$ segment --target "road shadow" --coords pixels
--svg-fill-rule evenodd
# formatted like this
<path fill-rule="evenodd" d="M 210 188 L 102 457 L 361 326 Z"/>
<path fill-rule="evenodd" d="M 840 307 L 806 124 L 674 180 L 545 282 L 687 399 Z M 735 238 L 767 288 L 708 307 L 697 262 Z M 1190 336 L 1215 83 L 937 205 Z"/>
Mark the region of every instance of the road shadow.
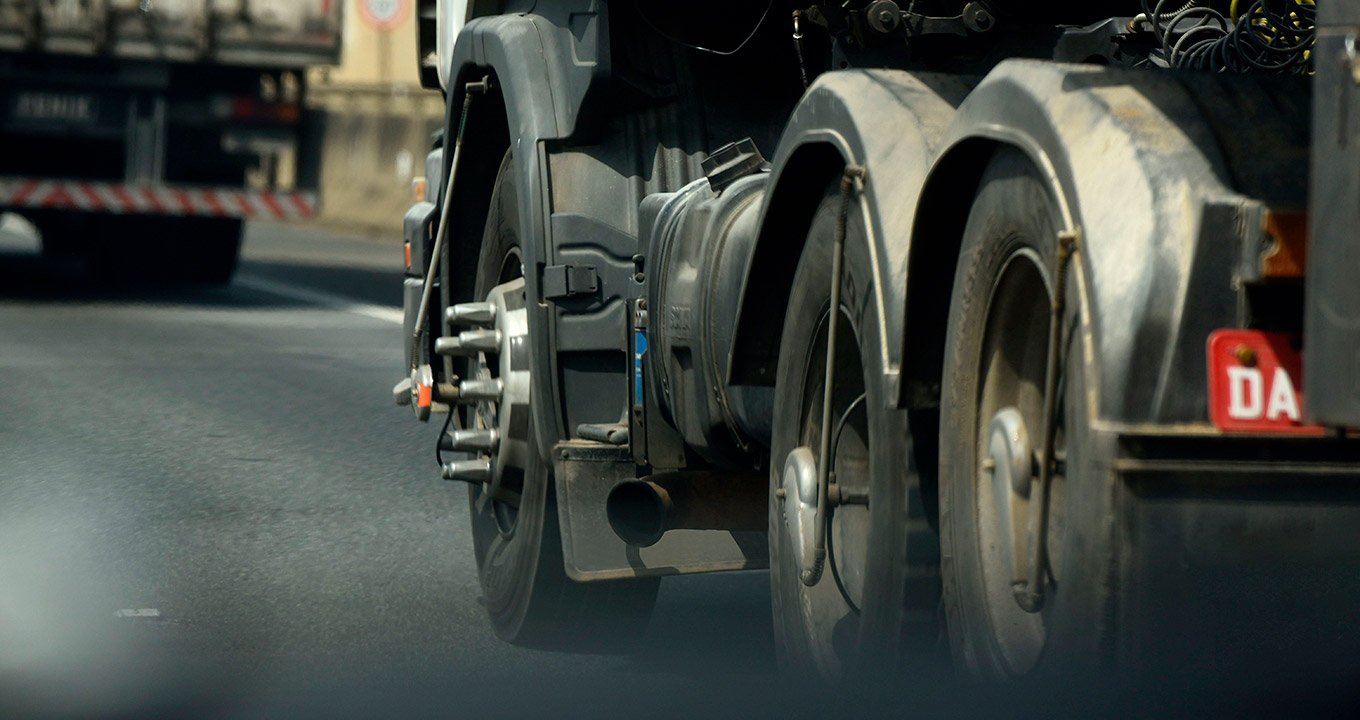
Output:
<path fill-rule="evenodd" d="M 693 677 L 738 676 L 754 677 L 768 676 L 776 672 L 768 573 L 763 571 L 664 577 L 648 630 L 639 644 L 625 657 L 621 672 L 645 675 L 668 674 Z"/>
<path fill-rule="evenodd" d="M 399 265 L 387 268 L 378 261 L 387 257 L 390 248 L 315 229 L 249 224 L 234 283 L 222 286 L 195 285 L 179 280 L 174 256 L 147 258 L 160 266 L 155 268 L 134 264 L 119 268 L 109 267 L 109 261 L 118 259 L 117 253 L 104 254 L 105 260 L 97 260 L 98 254 L 72 250 L 44 253 L 42 234 L 30 221 L 11 213 L 0 212 L 0 300 L 43 302 L 135 303 L 254 308 L 294 308 L 338 304 L 287 290 L 293 288 L 338 297 L 345 301 L 395 307 L 402 305 L 402 271 Z"/>
<path fill-rule="evenodd" d="M 54 257 L 18 252 L 0 252 L 0 300 L 42 303 L 103 303 L 257 308 L 291 308 L 306 307 L 311 304 L 298 299 L 250 290 L 239 286 L 209 287 L 188 285 L 162 278 L 112 278 L 100 274 L 87 259 L 76 257 Z"/>
<path fill-rule="evenodd" d="M 243 260 L 238 267 L 237 282 L 224 286 L 196 286 L 177 282 L 172 278 L 111 278 L 98 272 L 87 259 L 76 257 L 49 257 L 39 254 L 0 250 L 0 300 L 46 303 L 104 303 L 271 309 L 298 309 L 329 306 L 316 300 L 273 292 L 250 281 L 263 279 L 273 283 L 341 297 L 348 301 L 400 308 L 402 274 L 368 269 L 284 262 Z"/>
<path fill-rule="evenodd" d="M 353 301 L 388 307 L 400 308 L 402 304 L 402 293 L 403 273 L 397 270 L 390 271 L 322 264 L 243 259 L 239 265 L 238 276 L 246 278 L 259 278 L 337 295 Z"/>

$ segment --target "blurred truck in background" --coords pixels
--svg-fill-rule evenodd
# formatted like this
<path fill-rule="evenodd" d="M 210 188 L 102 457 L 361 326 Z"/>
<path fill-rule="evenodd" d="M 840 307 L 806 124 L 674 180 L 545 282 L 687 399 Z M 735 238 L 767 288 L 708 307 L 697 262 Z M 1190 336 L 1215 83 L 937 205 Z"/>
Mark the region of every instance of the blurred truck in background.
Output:
<path fill-rule="evenodd" d="M 109 278 L 202 283 L 227 283 L 237 263 L 244 220 L 308 218 L 317 212 L 322 116 L 307 109 L 305 67 L 339 63 L 343 13 L 334 0 L 0 0 L 0 208 L 23 214 L 40 229 L 45 254 L 89 256 L 92 269 Z"/>

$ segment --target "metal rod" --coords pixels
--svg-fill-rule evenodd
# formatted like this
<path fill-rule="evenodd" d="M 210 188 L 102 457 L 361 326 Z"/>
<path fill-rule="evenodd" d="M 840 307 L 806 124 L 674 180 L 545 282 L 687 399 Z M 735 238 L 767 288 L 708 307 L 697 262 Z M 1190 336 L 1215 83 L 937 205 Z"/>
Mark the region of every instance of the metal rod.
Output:
<path fill-rule="evenodd" d="M 841 276 L 851 197 L 857 182 L 865 174 L 861 166 L 850 166 L 845 169 L 841 183 L 842 197 L 833 249 L 831 290 L 826 359 L 824 373 L 824 392 L 818 460 L 818 492 L 814 523 L 814 554 L 812 567 L 803 569 L 802 581 L 807 587 L 815 586 L 821 579 L 826 559 L 827 513 L 830 468 L 829 460 L 833 430 L 832 410 L 840 300 L 842 287 Z"/>
<path fill-rule="evenodd" d="M 802 40 L 803 36 L 800 22 L 802 14 L 802 10 L 794 10 L 792 14 L 793 24 L 793 39 L 796 53 L 799 65 L 800 75 L 804 89 L 808 89 L 809 83 L 804 57 Z"/>
<path fill-rule="evenodd" d="M 448 223 L 456 177 L 463 144 L 467 120 L 474 95 L 487 92 L 490 88 L 490 78 L 486 75 L 481 81 L 466 83 L 465 94 L 448 177 L 444 190 L 444 195 L 437 234 L 427 274 L 424 282 L 412 339 L 412 361 L 418 363 L 420 342 L 425 331 L 435 276 L 439 272 L 444 245 L 448 234 Z"/>
<path fill-rule="evenodd" d="M 1031 561 L 1028 581 L 1017 583 L 1013 592 L 1018 605 L 1026 612 L 1036 613 L 1043 609 L 1045 601 L 1044 573 L 1048 559 L 1047 550 L 1047 528 L 1049 513 L 1049 492 L 1054 464 L 1053 459 L 1057 424 L 1056 419 L 1058 399 L 1057 394 L 1067 267 L 1075 247 L 1077 234 L 1071 231 L 1060 233 L 1056 261 L 1055 284 L 1052 300 L 1044 393 L 1043 426 L 1043 444 L 1039 467 L 1038 496 L 1033 500 L 1037 503 L 1038 515 L 1031 546 Z"/>

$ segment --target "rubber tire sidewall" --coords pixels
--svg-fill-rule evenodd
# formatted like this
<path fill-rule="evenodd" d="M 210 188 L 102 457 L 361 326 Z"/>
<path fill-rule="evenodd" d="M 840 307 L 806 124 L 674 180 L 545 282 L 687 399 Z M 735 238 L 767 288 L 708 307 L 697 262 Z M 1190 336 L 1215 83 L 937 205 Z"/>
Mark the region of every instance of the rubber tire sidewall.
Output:
<path fill-rule="evenodd" d="M 521 634 L 533 594 L 540 558 L 550 470 L 536 452 L 530 451 L 524 478 L 524 489 L 516 523 L 509 537 L 503 536 L 494 516 L 491 502 L 486 503 L 482 514 L 477 512 L 478 487 L 469 486 L 469 500 L 475 552 L 486 609 L 499 636 L 513 643 Z M 473 298 L 480 302 L 497 283 L 504 259 L 520 246 L 521 236 L 513 168 L 508 155 L 498 174 L 480 250 Z M 533 423 L 529 423 L 530 449 L 538 447 L 533 441 Z"/>
<path fill-rule="evenodd" d="M 1006 149 L 995 156 L 984 173 L 965 231 L 952 294 L 946 344 L 940 434 L 940 521 L 944 602 L 956 670 L 975 677 L 994 680 L 1013 680 L 1000 658 L 990 628 L 976 532 L 976 443 L 978 435 L 978 411 L 980 364 L 991 293 L 1007 260 L 1020 248 L 1032 249 L 1040 258 L 1049 285 L 1053 282 L 1060 216 L 1051 193 L 1029 160 L 1017 151 Z M 1114 630 L 1113 581 L 1115 575 L 1116 483 L 1109 467 L 1113 449 L 1109 439 L 1091 430 L 1087 390 L 1094 372 L 1086 354 L 1077 278 L 1080 256 L 1073 256 L 1067 276 L 1062 357 L 1062 420 L 1066 454 L 1061 531 L 1062 553 L 1058 588 L 1051 588 L 1043 610 L 1046 640 L 1034 673 L 1088 674 L 1106 665 Z M 1033 342 L 1048 343 L 1045 335 L 1035 337 Z M 1040 428 L 1030 429 L 1038 443 Z"/>
<path fill-rule="evenodd" d="M 476 512 L 477 488 L 469 488 L 469 502 L 475 552 L 486 609 L 498 636 L 510 642 L 533 647 L 579 650 L 611 650 L 626 644 L 644 632 L 659 585 L 658 578 L 580 584 L 566 577 L 551 466 L 537 453 L 536 422 L 528 422 L 528 460 L 517 520 L 509 537 L 501 534 L 488 501 L 482 514 Z M 503 259 L 521 243 L 517 188 L 511 153 L 507 153 L 498 173 L 480 251 L 474 297 L 480 300 L 498 283 Z"/>
<path fill-rule="evenodd" d="M 856 336 L 864 369 L 870 445 L 870 524 L 865 565 L 859 631 L 839 653 L 829 642 L 828 618 L 814 616 L 804 601 L 800 571 L 784 521 L 783 504 L 773 493 L 781 484 L 784 460 L 800 441 L 804 382 L 813 343 L 830 302 L 834 240 L 842 198 L 839 179 L 830 186 L 813 219 L 795 274 L 784 320 L 777 371 L 770 467 L 769 534 L 773 617 L 777 655 L 781 667 L 799 677 L 819 681 L 841 681 L 853 676 L 864 680 L 895 669 L 903 654 L 904 626 L 921 621 L 920 611 L 908 619 L 911 606 L 925 608 L 926 622 L 934 626 L 939 584 L 933 568 L 937 542 L 925 519 L 919 492 L 919 483 L 904 412 L 886 405 L 882 387 L 881 322 L 875 301 L 877 281 L 873 273 L 858 193 L 852 197 L 843 259 L 841 305 L 852 316 L 849 324 L 842 322 L 837 332 L 852 332 Z M 834 582 L 828 566 L 816 590 Z M 909 557 L 918 559 L 917 567 L 909 567 Z M 909 555 L 908 541 L 916 543 Z"/>

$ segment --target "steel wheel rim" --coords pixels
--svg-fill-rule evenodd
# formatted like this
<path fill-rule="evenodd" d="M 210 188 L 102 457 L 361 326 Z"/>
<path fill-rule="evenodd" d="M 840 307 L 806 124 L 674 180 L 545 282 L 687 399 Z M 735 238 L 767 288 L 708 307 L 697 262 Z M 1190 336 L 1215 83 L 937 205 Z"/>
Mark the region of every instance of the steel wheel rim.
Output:
<path fill-rule="evenodd" d="M 974 462 L 975 532 L 985 608 L 992 646 L 1005 672 L 1016 677 L 1032 671 L 1039 661 L 1048 638 L 1046 612 L 1028 613 L 1021 609 L 1014 597 L 1015 583 L 1027 577 L 1032 553 L 1031 537 L 1037 507 L 1029 501 L 1043 423 L 1043 390 L 1048 330 L 1051 291 L 1041 258 L 1030 248 L 1019 249 L 1006 260 L 993 285 L 980 355 Z M 1063 478 L 1055 473 L 1049 493 L 1050 521 L 1047 535 L 1049 596 L 1057 595 L 1058 586 L 1051 568 L 1059 567 L 1061 524 L 1056 512 L 1062 505 Z"/>
<path fill-rule="evenodd" d="M 500 439 L 494 450 L 479 453 L 479 457 L 489 460 L 491 472 L 487 483 L 477 488 L 475 500 L 478 512 L 489 510 L 501 537 L 511 539 L 518 524 L 520 498 L 524 492 L 531 449 L 528 436 L 529 380 L 527 310 L 522 260 L 518 248 L 511 248 L 503 259 L 497 277 L 499 283 L 487 293 L 485 300 L 496 308 L 494 327 L 503 338 L 496 352 L 480 352 L 469 361 L 469 378 L 476 380 L 499 380 L 504 388 L 498 400 L 480 400 L 470 406 L 468 426 L 478 430 L 497 430 Z"/>
<path fill-rule="evenodd" d="M 830 645 L 834 652 L 831 657 L 815 654 L 822 671 L 828 678 L 842 675 L 842 658 L 852 658 L 859 633 L 859 609 L 862 605 L 868 547 L 868 507 L 844 505 L 827 508 L 827 562 L 821 580 L 810 588 L 795 579 L 805 615 L 818 627 L 831 627 Z M 863 364 L 853 327 L 848 316 L 842 310 L 837 341 L 837 366 L 834 379 L 832 414 L 833 434 L 838 426 L 841 432 L 833 436 L 831 469 L 833 480 L 844 487 L 868 493 L 869 435 L 865 408 Z M 810 345 L 803 379 L 798 446 L 810 449 L 814 462 L 821 439 L 821 417 L 825 386 L 825 366 L 830 308 L 822 313 Z"/>

